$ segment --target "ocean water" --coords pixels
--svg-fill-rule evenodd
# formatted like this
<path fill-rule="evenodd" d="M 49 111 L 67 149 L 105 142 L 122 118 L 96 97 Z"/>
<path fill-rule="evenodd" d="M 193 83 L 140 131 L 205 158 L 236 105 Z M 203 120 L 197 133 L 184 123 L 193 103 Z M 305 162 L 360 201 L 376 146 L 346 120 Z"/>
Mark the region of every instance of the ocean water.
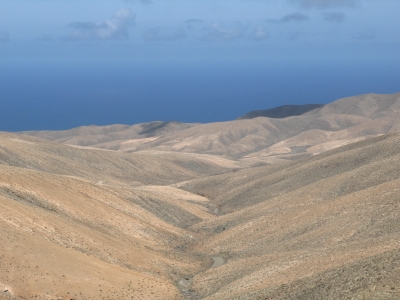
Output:
<path fill-rule="evenodd" d="M 394 93 L 400 91 L 400 79 L 399 70 L 400 64 L 374 62 L 360 63 L 264 62 L 209 61 L 185 62 L 176 61 L 167 63 L 146 62 L 118 63 L 16 63 L 2 64 L 0 70 L 0 130 L 5 131 L 40 130 L 54 130 L 67 129 L 83 125 L 132 124 L 154 121 L 211 122 L 232 120 L 252 110 L 270 108 L 286 104 L 327 103 L 343 97 L 367 93 Z"/>

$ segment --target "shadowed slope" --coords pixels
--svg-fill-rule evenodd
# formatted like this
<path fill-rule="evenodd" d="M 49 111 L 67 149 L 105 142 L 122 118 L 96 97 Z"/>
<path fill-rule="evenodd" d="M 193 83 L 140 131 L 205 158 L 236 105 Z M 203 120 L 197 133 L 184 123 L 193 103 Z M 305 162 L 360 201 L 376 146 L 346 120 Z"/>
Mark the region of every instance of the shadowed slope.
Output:
<path fill-rule="evenodd" d="M 366 273 L 369 267 L 379 264 L 380 254 L 388 252 L 387 256 L 397 255 L 400 244 L 400 218 L 397 212 L 399 206 L 400 168 L 400 134 L 393 134 L 368 140 L 330 151 L 307 160 L 279 166 L 281 168 L 264 167 L 239 171 L 234 174 L 218 175 L 207 180 L 201 179 L 181 184 L 181 188 L 207 196 L 223 215 L 215 219 L 196 224 L 192 227 L 203 237 L 191 245 L 191 250 L 213 256 L 222 256 L 227 260 L 226 264 L 198 275 L 193 279 L 193 288 L 207 299 L 255 299 L 256 294 L 261 299 L 309 299 L 318 299 L 316 281 L 333 291 L 328 298 L 333 299 L 338 295 L 355 295 L 353 291 L 346 291 L 334 274 L 339 270 L 344 278 L 350 278 L 361 294 L 368 291 L 364 288 L 372 280 L 361 276 L 354 278 L 356 272 Z M 382 280 L 372 279 L 378 285 L 377 289 L 387 296 L 398 292 L 398 286 L 389 274 L 400 274 L 398 266 L 389 272 L 390 264 L 383 264 L 381 270 L 376 272 Z M 395 291 L 384 287 L 394 283 Z M 366 259 L 357 265 L 351 265 L 361 259 Z M 305 286 L 311 290 L 304 293 Z"/>
<path fill-rule="evenodd" d="M 131 187 L 144 183 L 169 183 L 196 177 L 212 172 L 223 172 L 236 165 L 229 160 L 205 155 L 179 155 L 172 153 L 137 153 L 133 154 L 91 149 L 80 149 L 27 136 L 0 133 L 0 236 L 1 242 L 0 282 L 11 295 L 25 297 L 36 296 L 40 299 L 61 297 L 70 299 L 74 298 L 97 299 L 102 298 L 179 299 L 180 295 L 175 282 L 186 274 L 198 273 L 209 259 L 192 257 L 172 249 L 190 240 L 189 234 L 183 228 L 214 217 L 207 212 L 207 204 L 200 205 L 208 200 L 170 187 Z"/>
<path fill-rule="evenodd" d="M 117 299 L 181 299 L 180 294 L 175 284 L 178 279 L 188 274 L 196 273 L 207 266 L 209 260 L 173 250 L 178 246 L 191 240 L 189 233 L 182 229 L 198 222 L 214 218 L 205 207 L 194 203 L 207 202 L 204 198 L 171 188 L 167 188 L 168 192 L 158 187 L 152 187 L 127 189 L 122 187 L 92 184 L 86 180 L 2 165 L 0 170 L 0 283 L 13 295 L 25 298 L 36 296 L 40 299 Z"/>
<path fill-rule="evenodd" d="M 141 124 L 130 127 L 122 125 L 103 127 L 84 127 L 62 132 L 67 138 L 59 138 L 60 132 L 27 132 L 26 133 L 70 144 L 88 146 L 114 150 L 129 151 L 153 150 L 220 155 L 234 159 L 242 159 L 242 166 L 253 166 L 277 161 L 309 156 L 370 137 L 400 130 L 400 94 L 384 95 L 368 94 L 342 99 L 307 112 L 299 116 L 293 116 L 282 119 L 267 118 L 263 117 L 225 122 L 202 124 Z M 161 128 L 173 128 L 166 130 L 156 129 L 142 135 L 137 132 L 147 132 L 145 126 L 162 126 Z"/>
<path fill-rule="evenodd" d="M 274 287 L 260 292 L 252 293 L 251 299 L 297 299 L 301 300 L 328 299 L 343 299 L 349 296 L 349 290 L 353 299 L 400 299 L 400 264 L 400 250 L 396 249 L 363 259 L 357 261 L 311 277 L 296 281 L 284 286 Z"/>
<path fill-rule="evenodd" d="M 278 119 L 263 118 L 199 125 L 138 142 L 124 141 L 124 151 L 101 150 L 90 147 L 64 145 L 18 134 L 0 133 L 0 287 L 9 292 L 0 296 L 46 299 L 219 299 L 317 299 L 321 296 L 328 299 L 351 297 L 381 299 L 391 299 L 399 297 L 400 269 L 397 262 L 400 248 L 400 197 L 400 133 L 380 134 L 400 130 L 399 95 L 364 95 L 357 98 L 343 99 L 301 116 Z M 275 162 L 267 166 L 241 168 L 239 167 Z M 156 123 L 148 132 L 161 130 Z M 226 159 L 227 154 L 237 160 Z"/>
<path fill-rule="evenodd" d="M 303 115 L 290 117 L 283 119 L 259 118 L 248 120 L 240 120 L 228 122 L 204 124 L 167 135 L 141 145 L 136 149 L 156 149 L 224 155 L 245 160 L 251 158 L 274 157 L 289 158 L 303 154 L 307 155 L 315 154 L 372 136 L 393 132 L 400 130 L 400 94 L 386 95 L 369 94 L 360 96 L 342 99 L 309 112 Z"/>
<path fill-rule="evenodd" d="M 397 170 L 398 164 L 391 165 L 389 160 L 383 162 L 388 163 L 381 166 L 386 171 L 379 171 L 379 177 L 375 172 L 382 168 L 368 163 L 399 155 L 399 137 L 397 133 L 382 136 L 328 151 L 311 158 L 292 163 L 286 163 L 243 170 L 233 173 L 217 175 L 202 179 L 197 179 L 176 185 L 193 193 L 198 193 L 206 195 L 216 203 L 222 205 L 224 210 L 228 212 L 259 203 L 277 195 L 294 190 L 310 183 L 348 172 L 354 169 L 369 166 L 364 175 L 353 179 L 354 188 L 362 189 L 370 186 L 376 182 L 386 182 L 393 173 L 388 170 Z M 337 192 L 337 196 L 346 192 L 348 188 L 344 188 Z M 361 182 L 371 177 L 372 181 Z"/>
<path fill-rule="evenodd" d="M 181 182 L 173 187 L 123 185 L 118 179 L 117 184 L 95 183 L 86 179 L 40 171 L 20 166 L 1 165 L 0 172 L 0 271 L 0 284 L 14 296 L 27 297 L 73 299 L 130 299 L 270 299 L 315 299 L 321 294 L 332 300 L 338 295 L 345 297 L 357 295 L 385 299 L 398 295 L 399 267 L 394 261 L 398 255 L 400 232 L 399 206 L 400 168 L 400 134 L 389 134 L 332 150 L 308 159 L 249 169 Z M 31 144 L 31 161 L 38 157 L 37 146 Z M 39 141 L 28 137 L 23 143 Z M 4 141 L 15 136 L 4 134 Z M 73 149 L 84 153 L 94 150 Z M 373 274 L 372 279 L 364 274 Z M 47 161 L 41 157 L 42 165 Z"/>
<path fill-rule="evenodd" d="M 106 143 L 111 144 L 115 144 L 130 140 L 139 140 L 167 134 L 189 128 L 198 125 L 196 124 L 192 124 L 176 122 L 164 122 L 158 121 L 154 122 L 138 124 L 130 126 L 130 125 L 88 126 L 83 126 L 69 130 L 57 131 L 35 131 L 21 132 L 23 133 L 53 141 L 66 144 L 84 146 L 96 145 Z"/>
<path fill-rule="evenodd" d="M 123 153 L 93 149 L 83 149 L 50 142 L 36 138 L 16 134 L 0 133 L 0 164 L 25 168 L 58 174 L 82 177 L 94 182 L 107 182 L 115 184 L 127 184 L 131 185 L 146 184 L 168 184 L 184 180 L 196 178 L 201 175 L 224 172 L 237 167 L 235 163 L 227 159 L 206 155 L 199 155 L 149 152 L 145 153 Z"/>
<path fill-rule="evenodd" d="M 182 299 L 181 294 L 175 282 L 188 274 L 195 274 L 206 268 L 210 259 L 204 256 L 191 255 L 177 250 L 183 244 L 190 242 L 193 238 L 186 228 L 199 222 L 216 218 L 207 211 L 210 206 L 207 199 L 172 187 L 148 186 L 139 186 L 139 184 L 165 184 L 202 176 L 211 172 L 224 172 L 237 165 L 233 161 L 209 155 L 192 154 L 160 153 L 152 151 L 148 153 L 123 153 L 94 149 L 82 149 L 21 135 L 0 133 L 0 285 L 8 292 L 0 295 L 7 298 L 14 297 L 46 299 Z"/>
<path fill-rule="evenodd" d="M 322 106 L 324 106 L 320 104 L 308 104 L 304 105 L 285 105 L 270 109 L 264 110 L 258 110 L 252 111 L 238 118 L 239 119 L 250 119 L 258 117 L 280 118 L 284 118 L 292 116 L 298 116 L 306 113 Z"/>

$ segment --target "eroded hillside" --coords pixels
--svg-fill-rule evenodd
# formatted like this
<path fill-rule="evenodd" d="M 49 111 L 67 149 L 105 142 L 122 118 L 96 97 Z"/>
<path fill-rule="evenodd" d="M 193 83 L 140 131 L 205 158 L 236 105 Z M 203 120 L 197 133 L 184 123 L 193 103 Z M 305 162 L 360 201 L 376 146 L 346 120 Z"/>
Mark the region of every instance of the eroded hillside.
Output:
<path fill-rule="evenodd" d="M 86 146 L 123 151 L 135 152 L 147 150 L 187 153 L 197 153 L 218 155 L 237 160 L 244 166 L 254 166 L 310 156 L 373 136 L 400 131 L 400 93 L 384 95 L 376 94 L 369 94 L 340 99 L 324 106 L 305 112 L 298 116 L 277 119 L 264 117 L 206 124 L 181 124 L 159 123 L 164 125 L 163 130 L 159 129 L 140 131 L 147 126 L 154 127 L 154 123 L 129 126 L 124 125 L 83 127 L 65 131 L 54 132 L 50 131 L 28 132 L 24 133 L 72 145 Z"/>
<path fill-rule="evenodd" d="M 400 266 L 398 262 L 400 247 L 400 133 L 380 134 L 396 130 L 398 123 L 398 95 L 383 96 L 385 102 L 379 102 L 377 96 L 345 99 L 302 115 L 274 121 L 266 118 L 185 127 L 181 124 L 155 123 L 145 132 L 143 126 L 123 129 L 149 135 L 146 147 L 139 151 L 125 151 L 68 145 L 19 134 L 0 133 L 0 299 L 276 299 L 400 299 Z M 149 136 L 164 130 L 171 131 L 162 137 Z M 285 146 L 292 152 L 284 154 Z M 272 146 L 264 147 L 267 139 Z M 350 114 L 343 113 L 344 105 Z M 116 127 L 106 129 L 115 132 Z M 71 136 L 64 132 L 71 142 Z"/>
<path fill-rule="evenodd" d="M 12 134 L 2 134 L 0 160 L 0 222 L 1 238 L 0 283 L 4 292 L 2 296 L 47 299 L 182 299 L 177 283 L 182 277 L 199 272 L 210 264 L 211 259 L 205 256 L 188 254 L 178 248 L 194 239 L 185 228 L 202 221 L 215 218 L 209 211 L 210 204 L 206 198 L 171 187 L 161 187 L 154 185 L 143 185 L 143 181 L 159 183 L 167 178 L 167 183 L 204 175 L 213 170 L 217 172 L 224 171 L 232 167 L 233 162 L 208 156 L 200 157 L 170 156 L 171 160 L 166 159 L 166 154 L 136 157 L 132 154 L 121 157 L 118 153 L 79 149 Z M 148 169 L 139 164 L 149 164 Z"/>
<path fill-rule="evenodd" d="M 192 228 L 203 236 L 190 246 L 191 251 L 224 257 L 227 262 L 221 267 L 196 275 L 193 280 L 193 288 L 201 293 L 205 299 L 320 299 L 320 295 L 325 294 L 324 299 L 334 299 L 365 295 L 367 299 L 397 299 L 400 295 L 400 282 L 392 276 L 400 273 L 399 265 L 385 262 L 398 254 L 400 231 L 400 216 L 398 212 L 400 205 L 400 134 L 392 134 L 346 146 L 311 158 L 274 169 L 265 167 L 186 182 L 179 187 L 199 194 L 206 195 L 219 209 L 221 215 L 215 219 L 196 224 Z M 375 275 L 367 276 L 368 272 Z"/>

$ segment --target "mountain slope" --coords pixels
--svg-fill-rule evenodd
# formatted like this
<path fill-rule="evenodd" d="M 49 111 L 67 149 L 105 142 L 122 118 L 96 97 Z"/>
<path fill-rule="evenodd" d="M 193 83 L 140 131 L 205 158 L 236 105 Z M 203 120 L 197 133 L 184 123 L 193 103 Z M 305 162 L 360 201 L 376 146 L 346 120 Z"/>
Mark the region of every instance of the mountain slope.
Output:
<path fill-rule="evenodd" d="M 324 106 L 320 104 L 307 104 L 303 105 L 285 105 L 270 109 L 264 110 L 258 110 L 252 111 L 238 118 L 239 119 L 250 119 L 258 117 L 280 118 L 284 118 L 294 116 L 298 116 L 306 113 L 322 106 Z"/>
<path fill-rule="evenodd" d="M 400 133 L 381 136 L 345 146 L 305 159 L 240 170 L 224 174 L 204 176 L 167 186 L 141 185 L 131 186 L 118 178 L 111 183 L 94 182 L 84 177 L 57 174 L 44 156 L 38 156 L 38 143 L 52 162 L 53 144 L 28 137 L 24 142 L 11 140 L 7 146 L 7 152 L 22 152 L 19 142 L 32 148 L 17 166 L 5 164 L 6 160 L 0 165 L 0 285 L 8 292 L 1 295 L 5 300 L 14 297 L 46 299 L 97 299 L 101 298 L 180 299 L 316 299 L 321 295 L 330 300 L 339 297 L 396 298 L 399 294 L 400 267 L 396 262 L 400 247 L 399 191 L 400 183 Z M 76 149 L 90 157 L 93 149 Z M 19 135 L 3 134 L 4 142 Z M 43 169 L 32 168 L 35 158 Z M 132 169 L 120 169 L 128 178 Z M 177 178 L 166 170 L 164 176 L 172 175 L 172 183 Z M 59 144 L 60 150 L 71 147 Z"/>
<path fill-rule="evenodd" d="M 157 132 L 158 136 L 138 137 L 140 141 L 112 139 L 108 142 L 89 146 L 67 145 L 20 134 L 0 133 L 0 289 L 0 299 L 180 299 L 184 300 L 207 299 L 336 299 L 340 298 L 367 299 L 395 299 L 400 297 L 400 265 L 398 261 L 400 245 L 400 154 L 399 111 L 400 94 L 392 95 L 366 95 L 341 100 L 301 115 L 282 119 L 261 118 L 198 125 L 171 131 L 166 124 L 157 123 L 148 127 L 148 135 Z M 107 129 L 94 127 L 89 130 L 124 130 L 112 127 Z M 76 133 L 64 132 L 70 142 Z M 84 139 L 86 128 L 80 128 L 80 139 Z M 118 150 L 94 148 L 99 147 L 116 146 Z M 139 126 L 143 136 L 146 130 Z"/>
<path fill-rule="evenodd" d="M 129 130 L 122 134 L 115 138 L 114 133 L 107 133 L 108 127 L 95 127 L 74 129 L 61 133 L 69 138 L 59 139 L 59 132 L 25 132 L 45 138 L 53 139 L 70 144 L 131 152 L 150 150 L 219 155 L 242 161 L 242 166 L 251 166 L 318 154 L 318 153 L 370 137 L 400 130 L 400 93 L 389 95 L 370 94 L 340 99 L 334 102 L 312 110 L 298 116 L 293 116 L 281 119 L 263 117 L 225 122 L 202 124 L 184 124 L 176 125 L 178 129 L 164 132 L 158 131 L 152 131 L 151 135 L 138 135 L 136 131 L 132 135 L 128 134 Z M 98 140 L 96 132 L 103 132 Z M 131 127 L 142 128 L 144 124 Z"/>
<path fill-rule="evenodd" d="M 182 299 L 176 283 L 181 277 L 198 272 L 207 267 L 209 258 L 193 256 L 178 250 L 179 246 L 191 240 L 190 233 L 184 229 L 201 221 L 215 218 L 208 211 L 207 199 L 171 187 L 145 186 L 131 186 L 119 178 L 135 176 L 136 170 L 116 165 L 122 173 L 109 183 L 92 181 L 88 172 L 94 172 L 93 177 L 98 176 L 96 169 L 72 164 L 65 153 L 58 152 L 55 157 L 53 144 L 30 138 L 25 141 L 3 142 L 16 135 L 2 134 L 2 161 L 0 169 L 0 287 L 8 291 L 1 297 L 13 297 L 47 299 L 131 299 Z M 19 142 L 32 148 L 24 156 L 18 155 L 12 163 L 19 166 L 11 165 L 4 153 L 21 153 Z M 78 153 L 90 160 L 93 151 L 80 149 Z M 164 169 L 164 176 L 176 181 L 176 175 L 170 173 L 168 169 Z M 64 164 L 65 170 L 54 165 L 55 159 Z M 104 160 L 104 165 L 109 164 L 105 157 L 101 157 L 99 164 Z M 59 145 L 56 149 L 66 149 L 70 146 Z M 55 174 L 59 171 L 63 173 L 74 173 L 74 177 L 68 174 Z M 43 169 L 38 170 L 34 162 Z"/>
<path fill-rule="evenodd" d="M 117 143 L 122 141 L 147 139 L 156 136 L 164 135 L 189 128 L 199 124 L 192 124 L 176 122 L 168 122 L 154 121 L 156 122 L 145 123 L 128 126 L 130 125 L 88 126 L 83 126 L 69 130 L 55 131 L 34 131 L 22 132 L 22 133 L 61 143 L 73 145 L 86 146 L 102 144 L 104 143 L 109 144 Z"/>
<path fill-rule="evenodd" d="M 314 298 L 318 298 L 316 282 L 326 287 L 331 286 L 332 294 L 327 298 L 334 299 L 341 293 L 346 297 L 355 293 L 337 285 L 342 281 L 335 279 L 334 271 L 357 281 L 353 283 L 363 294 L 370 281 L 377 285 L 377 291 L 389 295 L 400 294 L 399 281 L 393 281 L 392 274 L 400 275 L 399 265 L 389 272 L 390 264 L 383 264 L 379 272 L 375 272 L 381 279 L 362 277 L 354 278 L 356 272 L 368 272 L 368 268 L 374 268 L 381 254 L 390 257 L 399 252 L 400 219 L 397 209 L 400 204 L 398 195 L 400 184 L 400 134 L 393 134 L 371 139 L 327 152 L 309 159 L 273 167 L 263 167 L 239 171 L 234 174 L 218 175 L 208 179 L 199 179 L 180 184 L 180 188 L 208 197 L 218 210 L 220 215 L 217 219 L 209 220 L 193 225 L 193 230 L 201 232 L 201 238 L 191 245 L 190 250 L 213 256 L 221 256 L 227 261 L 224 265 L 194 276 L 192 288 L 206 299 L 275 299 L 308 299 L 303 287 L 308 285 Z M 384 286 L 394 283 L 395 291 Z"/>
<path fill-rule="evenodd" d="M 163 249 L 177 242 L 186 235 L 183 231 L 154 216 L 127 197 L 122 197 L 121 193 L 93 185 L 84 180 L 12 167 L 1 166 L 0 175 L 0 243 L 1 247 L 0 280 L 11 294 L 24 298 L 36 297 L 43 299 L 60 297 L 69 299 L 130 298 L 154 299 L 179 298 L 179 292 L 175 286 L 172 278 L 168 279 L 170 272 L 178 273 L 185 269 L 195 269 L 201 267 L 201 261 L 189 260 L 182 255 L 178 258 L 168 257 Z"/>
<path fill-rule="evenodd" d="M 140 145 L 137 149 L 152 149 L 225 155 L 232 158 L 276 157 L 287 158 L 299 156 L 299 154 L 308 155 L 319 153 L 319 148 L 330 149 L 368 137 L 400 130 L 400 94 L 386 95 L 371 94 L 343 99 L 331 103 L 300 116 L 295 116 L 282 119 L 260 118 L 219 123 L 204 124 L 167 135 Z M 308 138 L 305 142 L 304 138 L 305 134 Z M 315 132 L 323 133 L 315 135 Z"/>
<path fill-rule="evenodd" d="M 16 134 L 0 133 L 0 164 L 42 171 L 57 174 L 82 177 L 94 182 L 107 182 L 117 184 L 139 185 L 144 184 L 167 184 L 195 178 L 202 175 L 225 172 L 237 167 L 235 163 L 227 159 L 206 155 L 179 154 L 166 152 L 160 153 L 156 152 L 138 153 L 124 153 L 94 149 L 82 149 L 27 136 Z"/>

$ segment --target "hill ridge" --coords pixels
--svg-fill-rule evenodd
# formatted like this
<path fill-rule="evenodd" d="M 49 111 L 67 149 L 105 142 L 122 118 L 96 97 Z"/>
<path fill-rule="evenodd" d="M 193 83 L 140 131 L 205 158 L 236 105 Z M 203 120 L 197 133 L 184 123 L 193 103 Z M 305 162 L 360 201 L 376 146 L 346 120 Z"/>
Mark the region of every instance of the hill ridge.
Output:
<path fill-rule="evenodd" d="M 102 299 L 185 300 L 320 299 L 356 298 L 365 299 L 400 299 L 400 217 L 399 213 L 400 161 L 400 94 L 386 95 L 369 94 L 342 99 L 298 116 L 283 118 L 257 118 L 205 124 L 189 124 L 156 122 L 145 125 L 113 125 L 106 127 L 91 126 L 63 132 L 34 132 L 30 134 L 0 132 L 0 299 Z"/>
<path fill-rule="evenodd" d="M 245 119 L 250 119 L 258 117 L 280 118 L 284 118 L 294 116 L 298 116 L 323 106 L 323 104 L 305 104 L 301 105 L 284 105 L 264 110 L 257 110 L 251 111 L 238 118 L 238 120 Z"/>
<path fill-rule="evenodd" d="M 222 155 L 231 159 L 241 159 L 244 165 L 267 164 L 274 161 L 295 159 L 300 157 L 314 155 L 321 152 L 369 137 L 400 130 L 400 93 L 384 95 L 369 94 L 343 98 L 307 112 L 301 115 L 284 118 L 259 118 L 200 124 L 169 123 L 139 124 L 122 128 L 111 133 L 103 132 L 114 126 L 91 128 L 87 130 L 91 132 L 86 134 L 75 134 L 76 129 L 60 133 L 48 131 L 24 133 L 72 145 L 85 146 L 120 151 L 131 152 L 146 151 L 150 150 Z M 151 130 L 142 135 L 143 126 L 155 126 L 160 129 Z M 86 128 L 80 128 L 81 133 L 85 133 Z M 64 138 L 65 133 L 70 137 Z"/>

